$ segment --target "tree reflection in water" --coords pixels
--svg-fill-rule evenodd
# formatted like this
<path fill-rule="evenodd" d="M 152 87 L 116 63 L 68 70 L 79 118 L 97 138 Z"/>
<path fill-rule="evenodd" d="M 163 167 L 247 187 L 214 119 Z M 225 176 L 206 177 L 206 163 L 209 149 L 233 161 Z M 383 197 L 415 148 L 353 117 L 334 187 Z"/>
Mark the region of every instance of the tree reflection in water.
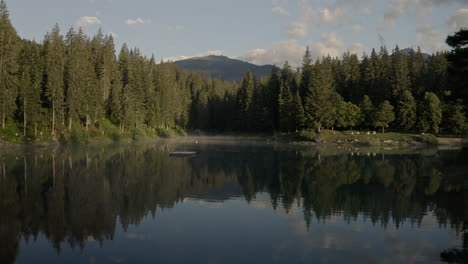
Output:
<path fill-rule="evenodd" d="M 19 250 L 20 240 L 35 240 L 41 233 L 50 241 L 59 254 L 65 242 L 72 247 L 84 248 L 90 238 L 104 244 L 106 240 L 112 240 L 119 222 L 125 231 L 131 225 L 137 225 L 149 212 L 154 216 L 160 208 L 170 208 L 187 197 L 205 197 L 209 194 L 212 199 L 223 200 L 233 196 L 243 196 L 248 203 L 260 192 L 268 193 L 274 208 L 283 207 L 287 213 L 295 203 L 300 205 L 304 215 L 304 224 L 308 227 L 314 219 L 325 221 L 335 215 L 341 215 L 348 221 L 353 221 L 360 216 L 384 227 L 393 224 L 397 227 L 406 220 L 418 226 L 426 214 L 432 212 L 440 226 L 449 226 L 463 238 L 463 243 L 459 249 L 448 249 L 441 254 L 442 260 L 449 261 L 455 260 L 463 261 L 468 247 L 467 223 L 468 217 L 467 174 L 468 168 L 466 151 L 435 151 L 379 154 L 365 153 L 356 154 L 325 151 L 307 148 L 270 145 L 250 145 L 196 144 L 183 146 L 202 152 L 198 157 L 191 159 L 170 158 L 167 152 L 180 148 L 181 144 L 168 141 L 159 141 L 151 144 L 99 145 L 38 149 L 5 150 L 0 157 L 0 263 L 14 263 Z M 223 191 L 215 192 L 226 186 L 238 186 L 229 193 Z"/>

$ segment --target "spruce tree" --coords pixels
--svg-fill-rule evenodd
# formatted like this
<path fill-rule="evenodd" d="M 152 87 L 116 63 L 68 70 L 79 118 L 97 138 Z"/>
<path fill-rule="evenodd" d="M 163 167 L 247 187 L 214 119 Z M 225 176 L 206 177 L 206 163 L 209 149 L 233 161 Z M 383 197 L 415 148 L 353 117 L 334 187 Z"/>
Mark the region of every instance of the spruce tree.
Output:
<path fill-rule="evenodd" d="M 431 92 L 426 92 L 423 100 L 419 107 L 419 127 L 422 132 L 435 133 L 439 133 L 439 126 L 442 121 L 442 110 L 441 103 L 437 95 Z"/>
<path fill-rule="evenodd" d="M 5 128 L 6 124 L 6 119 L 12 117 L 16 108 L 15 102 L 17 93 L 18 73 L 18 65 L 17 60 L 20 44 L 19 38 L 16 31 L 12 25 L 9 17 L 9 13 L 5 2 L 2 0 L 0 3 L 0 99 L 0 110 L 1 128 Z"/>
<path fill-rule="evenodd" d="M 397 45 L 391 57 L 392 59 L 391 83 L 391 87 L 393 96 L 395 100 L 401 96 L 402 96 L 403 92 L 411 90 L 410 75 L 409 76 L 408 60 L 407 56 L 400 51 Z"/>
<path fill-rule="evenodd" d="M 406 90 L 400 97 L 397 104 L 397 123 L 399 128 L 405 131 L 409 131 L 413 129 L 415 125 L 417 120 L 416 121 L 417 107 L 416 102 L 410 91 Z"/>
<path fill-rule="evenodd" d="M 359 106 L 361 109 L 363 115 L 362 117 L 363 125 L 369 128 L 369 127 L 373 126 L 374 122 L 374 119 L 375 109 L 371 100 L 369 97 L 370 96 L 365 95 L 360 105 Z"/>
<path fill-rule="evenodd" d="M 300 80 L 299 92 L 302 99 L 303 97 L 303 103 L 305 97 L 307 93 L 311 88 L 313 75 L 313 69 L 311 53 L 310 52 L 309 47 L 307 47 L 306 51 L 303 57 L 301 81 Z"/>
<path fill-rule="evenodd" d="M 51 133 L 55 134 L 57 115 L 58 113 L 63 124 L 65 120 L 64 102 L 65 88 L 64 76 L 65 72 L 65 65 L 66 59 L 65 55 L 66 49 L 63 38 L 60 34 L 60 29 L 58 24 L 56 24 L 51 33 L 46 35 L 44 42 L 45 64 L 45 74 L 46 78 L 45 85 L 45 95 L 50 105 L 51 117 Z"/>
<path fill-rule="evenodd" d="M 27 130 L 30 123 L 34 125 L 34 136 L 37 136 L 37 124 L 39 120 L 41 112 L 41 89 L 42 73 L 40 47 L 37 43 L 26 41 L 22 46 L 19 58 L 19 100 L 23 121 L 23 136 L 27 136 Z"/>
<path fill-rule="evenodd" d="M 252 72 L 247 72 L 244 76 L 239 90 L 238 97 L 238 103 L 240 118 L 240 123 L 241 127 L 248 131 L 251 129 L 252 121 L 252 109 L 253 97 L 256 85 L 254 76 Z"/>
<path fill-rule="evenodd" d="M 319 132 L 323 127 L 333 123 L 333 97 L 335 93 L 333 74 L 331 66 L 331 58 L 324 58 L 322 62 L 317 62 L 314 68 L 313 74 L 314 78 L 312 78 L 311 83 L 306 92 L 304 100 L 304 109 L 306 120 L 310 128 L 311 123 Z"/>

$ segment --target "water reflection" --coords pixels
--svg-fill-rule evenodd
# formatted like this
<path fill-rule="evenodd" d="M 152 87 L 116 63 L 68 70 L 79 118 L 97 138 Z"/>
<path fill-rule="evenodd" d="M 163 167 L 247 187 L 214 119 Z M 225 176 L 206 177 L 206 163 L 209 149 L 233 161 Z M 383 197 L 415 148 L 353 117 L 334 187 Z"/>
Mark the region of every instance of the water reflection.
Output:
<path fill-rule="evenodd" d="M 141 231 L 128 231 L 133 226 L 137 227 L 149 216 L 154 217 L 183 202 L 193 210 L 192 216 L 198 213 L 207 218 L 219 216 L 194 210 L 207 202 L 210 207 L 235 206 L 245 200 L 258 212 L 268 207 L 283 211 L 291 217 L 290 224 L 298 237 L 308 233 L 323 234 L 311 240 L 302 239 L 302 246 L 309 245 L 310 254 L 319 254 L 315 245 L 320 244 L 322 248 L 351 248 L 351 243 L 359 243 L 359 237 L 349 234 L 350 229 L 362 230 L 372 226 L 386 230 L 385 245 L 399 243 L 392 231 L 406 228 L 425 230 L 425 225 L 431 226 L 427 230 L 447 228 L 460 237 L 460 245 L 446 245 L 435 249 L 447 261 L 462 257 L 468 247 L 467 223 L 468 217 L 468 174 L 467 153 L 462 151 L 433 151 L 407 153 L 343 152 L 277 145 L 255 144 L 201 144 L 181 143 L 169 140 L 145 144 L 88 146 L 4 151 L 0 157 L 0 263 L 14 263 L 22 253 L 22 241 L 48 240 L 59 255 L 64 247 L 83 249 L 91 242 L 102 245 L 113 239 L 120 228 L 126 233 L 125 238 L 138 241 L 157 240 L 152 234 Z M 168 152 L 182 149 L 198 150 L 201 154 L 194 159 L 170 158 Z M 243 226 L 259 226 L 250 214 Z M 271 251 L 273 256 L 290 246 L 286 243 Z M 340 219 L 349 226 L 332 225 Z M 378 261 L 367 258 L 356 258 L 365 261 Z M 290 215 L 301 215 L 297 219 Z M 325 224 L 318 227 L 315 223 Z"/>

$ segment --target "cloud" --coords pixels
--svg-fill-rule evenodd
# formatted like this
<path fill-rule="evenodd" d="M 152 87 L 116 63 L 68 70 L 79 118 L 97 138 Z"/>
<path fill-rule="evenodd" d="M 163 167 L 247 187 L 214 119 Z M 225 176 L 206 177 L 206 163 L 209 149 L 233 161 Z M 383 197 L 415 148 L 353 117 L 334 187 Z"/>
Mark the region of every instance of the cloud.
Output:
<path fill-rule="evenodd" d="M 322 25 L 329 26 L 340 27 L 344 22 L 350 18 L 349 14 L 350 12 L 349 10 L 339 7 L 330 7 L 315 9 L 311 7 L 307 1 L 302 1 L 300 4 L 300 9 L 302 13 L 300 18 L 290 25 L 289 29 L 288 34 L 290 38 L 301 38 L 306 36 L 309 30 L 309 25 L 324 26 Z"/>
<path fill-rule="evenodd" d="M 445 47 L 445 43 L 443 41 L 443 37 L 441 33 L 436 30 L 433 26 L 428 24 L 423 24 L 425 25 L 419 25 L 416 30 L 417 46 L 420 46 L 424 53 L 425 52 L 430 53 L 434 53 L 441 50 Z"/>
<path fill-rule="evenodd" d="M 454 4 L 468 4 L 468 0 L 392 0 L 389 5 L 385 6 L 384 15 L 382 21 L 384 26 L 388 28 L 393 28 L 400 17 L 404 15 L 411 14 L 415 14 L 420 16 L 426 14 L 430 11 L 436 6 Z"/>
<path fill-rule="evenodd" d="M 271 48 L 267 49 L 257 48 L 249 51 L 241 57 L 241 59 L 258 65 L 273 64 L 278 65 L 282 65 L 285 61 L 289 61 L 290 64 L 294 66 L 299 66 L 303 55 L 305 51 L 305 47 L 301 46 L 297 40 L 292 39 L 280 42 L 274 43 Z"/>
<path fill-rule="evenodd" d="M 102 23 L 99 18 L 98 18 L 94 16 L 83 16 L 78 19 L 76 23 L 79 27 L 85 27 L 89 25 L 102 24 Z"/>
<path fill-rule="evenodd" d="M 323 42 L 319 42 L 313 43 L 312 47 L 315 49 L 315 54 L 319 57 L 324 56 L 328 56 L 329 55 L 333 57 L 337 57 L 341 55 L 345 48 L 345 45 L 343 41 L 337 37 L 336 33 L 332 32 L 330 33 L 324 33 L 321 38 Z"/>
<path fill-rule="evenodd" d="M 468 27 L 468 9 L 466 8 L 461 8 L 463 9 L 459 9 L 456 11 L 454 13 L 449 19 L 447 23 L 452 30 L 457 31 L 464 27 Z"/>
<path fill-rule="evenodd" d="M 176 61 L 188 59 L 194 57 L 201 57 L 213 55 L 220 56 L 223 54 L 223 51 L 219 50 L 212 50 L 204 52 L 191 56 L 186 56 L 184 55 L 176 57 L 170 57 L 162 58 L 162 61 L 166 62 L 169 61 L 175 62 Z"/>
<path fill-rule="evenodd" d="M 114 39 L 118 38 L 119 35 L 117 33 L 113 32 L 109 32 L 109 35 L 113 37 Z"/>
<path fill-rule="evenodd" d="M 288 10 L 285 9 L 285 8 L 278 6 L 276 6 L 272 8 L 272 12 L 278 14 L 282 16 L 287 16 L 287 17 L 291 16 L 291 15 Z"/>
<path fill-rule="evenodd" d="M 146 20 L 145 20 L 141 18 L 136 18 L 138 19 L 128 19 L 124 22 L 128 25 L 145 24 L 150 24 L 151 22 L 152 21 L 148 19 Z"/>
<path fill-rule="evenodd" d="M 306 36 L 307 36 L 309 26 L 307 21 L 297 21 L 291 25 L 289 31 L 288 29 L 288 34 L 290 38 L 302 38 Z"/>
<path fill-rule="evenodd" d="M 296 67 L 301 65 L 302 58 L 306 49 L 306 45 L 301 45 L 298 40 L 294 39 L 274 43 L 271 48 L 266 49 L 264 48 L 258 48 L 250 50 L 240 57 L 240 59 L 259 65 L 272 64 L 280 66 L 287 60 L 291 66 Z M 321 41 L 308 43 L 311 54 L 314 58 L 318 58 L 329 55 L 333 57 L 341 56 L 344 51 L 348 50 L 361 56 L 365 46 L 359 43 L 358 42 L 348 47 L 334 32 L 322 34 Z"/>

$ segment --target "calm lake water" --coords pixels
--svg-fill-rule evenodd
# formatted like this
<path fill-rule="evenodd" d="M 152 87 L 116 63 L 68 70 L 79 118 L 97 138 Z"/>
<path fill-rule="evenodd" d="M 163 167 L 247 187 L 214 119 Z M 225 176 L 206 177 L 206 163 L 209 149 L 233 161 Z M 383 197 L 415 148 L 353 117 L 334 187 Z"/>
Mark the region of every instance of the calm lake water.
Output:
<path fill-rule="evenodd" d="M 320 149 L 310 147 L 215 139 L 164 140 L 143 143 L 12 150 L 0 152 L 0 263 L 330 263 L 439 263 L 450 260 L 468 246 L 468 152 L 459 150 L 441 151 L 432 149 L 420 151 L 392 151 Z M 200 151 L 195 158 L 171 158 L 168 152 L 181 150 Z"/>

